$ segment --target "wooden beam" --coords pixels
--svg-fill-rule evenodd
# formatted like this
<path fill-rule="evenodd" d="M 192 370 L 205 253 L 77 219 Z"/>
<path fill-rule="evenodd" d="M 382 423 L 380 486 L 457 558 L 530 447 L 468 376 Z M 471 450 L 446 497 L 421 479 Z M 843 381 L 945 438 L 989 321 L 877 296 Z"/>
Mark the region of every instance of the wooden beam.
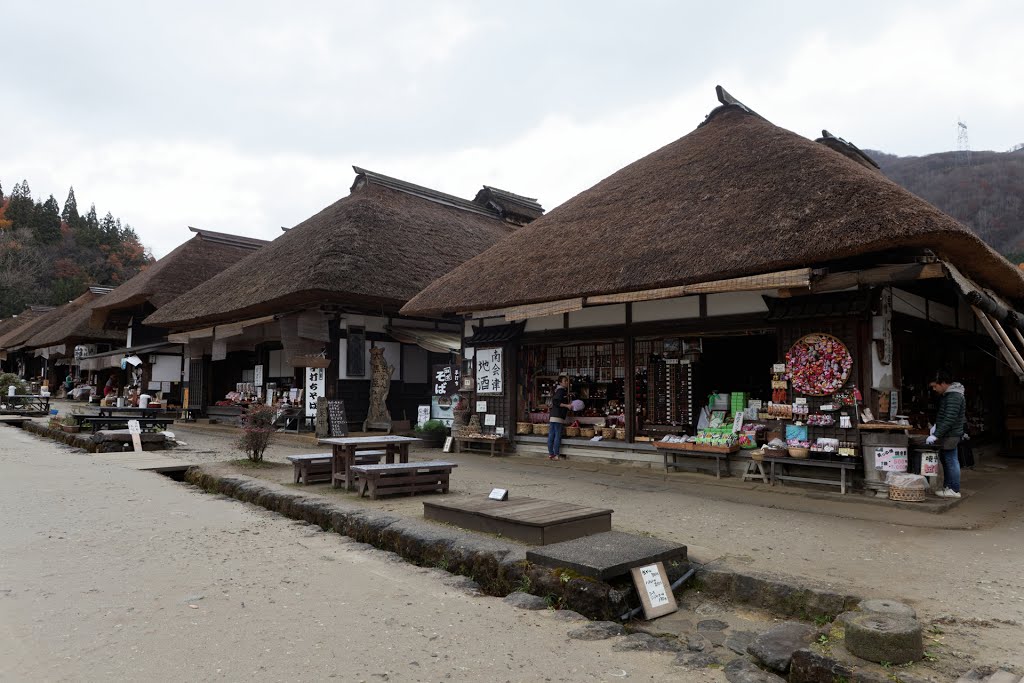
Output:
<path fill-rule="evenodd" d="M 808 290 L 812 293 L 843 290 L 854 287 L 878 285 L 945 277 L 946 274 L 942 264 L 935 263 L 927 264 L 903 264 L 883 266 L 860 271 L 852 271 L 829 274 L 813 282 Z"/>
<path fill-rule="evenodd" d="M 738 278 L 734 278 L 670 287 L 590 296 L 586 298 L 586 305 L 596 305 L 668 299 L 697 294 L 721 293 L 807 286 L 810 284 L 813 270 L 809 268 L 798 269 Z"/>
<path fill-rule="evenodd" d="M 1008 365 L 1017 377 L 1019 381 L 1024 382 L 1024 369 L 1017 362 L 1014 356 L 1006 346 L 986 315 L 975 306 L 970 306 L 978 320 L 986 330 L 996 344 Z"/>
<path fill-rule="evenodd" d="M 1024 371 L 1024 359 L 1016 347 L 999 322 L 991 316 L 987 316 L 1000 338 L 1010 351 L 1020 368 Z"/>

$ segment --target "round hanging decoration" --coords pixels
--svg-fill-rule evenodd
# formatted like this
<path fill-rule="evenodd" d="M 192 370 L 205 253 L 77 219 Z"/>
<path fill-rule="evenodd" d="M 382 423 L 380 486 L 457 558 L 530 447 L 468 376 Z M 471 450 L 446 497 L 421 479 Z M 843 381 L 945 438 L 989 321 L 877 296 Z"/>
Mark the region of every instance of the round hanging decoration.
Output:
<path fill-rule="evenodd" d="M 786 354 L 787 373 L 796 393 L 812 396 L 825 396 L 834 394 L 845 385 L 853 364 L 853 359 L 847 348 L 839 339 L 827 334 L 809 334 L 797 341 Z"/>

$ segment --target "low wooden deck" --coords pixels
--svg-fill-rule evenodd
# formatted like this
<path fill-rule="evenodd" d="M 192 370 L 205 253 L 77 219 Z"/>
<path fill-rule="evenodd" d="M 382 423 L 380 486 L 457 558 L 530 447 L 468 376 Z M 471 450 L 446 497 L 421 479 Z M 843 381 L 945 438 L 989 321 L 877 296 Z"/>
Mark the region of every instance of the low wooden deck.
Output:
<path fill-rule="evenodd" d="M 424 518 L 447 523 L 467 529 L 500 535 L 534 545 L 544 545 L 561 542 L 611 530 L 612 509 L 593 508 L 567 503 L 528 498 L 517 498 L 507 501 L 496 501 L 483 496 L 468 497 L 424 502 Z"/>

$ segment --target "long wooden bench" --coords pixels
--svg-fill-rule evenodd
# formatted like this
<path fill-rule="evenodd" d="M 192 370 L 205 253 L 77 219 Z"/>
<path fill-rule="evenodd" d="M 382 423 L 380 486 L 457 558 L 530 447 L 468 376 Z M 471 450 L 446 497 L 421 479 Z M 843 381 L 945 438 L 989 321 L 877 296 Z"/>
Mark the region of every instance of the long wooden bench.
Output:
<path fill-rule="evenodd" d="M 456 452 L 460 453 L 464 450 L 469 450 L 473 448 L 478 448 L 484 450 L 488 450 L 492 457 L 496 455 L 495 449 L 498 448 L 500 455 L 504 456 L 506 447 L 509 442 L 507 438 L 466 437 L 461 436 L 455 437 L 456 447 Z"/>
<path fill-rule="evenodd" d="M 101 417 L 88 415 L 82 416 L 75 415 L 75 419 L 81 424 L 89 424 L 94 432 L 102 428 L 109 429 L 115 425 L 127 428 L 129 420 L 136 420 L 142 429 L 159 427 L 161 429 L 166 429 L 168 424 L 173 423 L 174 418 L 143 418 L 121 417 Z"/>
<path fill-rule="evenodd" d="M 449 480 L 452 469 L 458 467 L 456 463 L 444 461 L 421 461 L 423 462 L 361 465 L 352 466 L 350 470 L 357 479 L 357 488 L 360 498 L 368 492 L 372 500 L 381 495 L 403 493 L 438 492 L 445 493 L 449 491 Z"/>
<path fill-rule="evenodd" d="M 764 462 L 770 462 L 770 472 L 769 477 L 774 487 L 776 481 L 793 481 L 838 486 L 841 494 L 845 494 L 848 487 L 847 471 L 853 472 L 862 465 L 858 462 L 836 462 L 808 459 L 797 459 L 789 457 L 778 458 L 774 457 L 765 457 Z M 798 476 L 788 474 L 788 466 L 838 469 L 840 473 L 840 479 L 825 479 L 812 477 Z M 780 466 L 780 473 L 776 475 L 776 465 Z"/>
<path fill-rule="evenodd" d="M 714 471 L 716 478 L 721 478 L 722 474 L 722 461 L 726 462 L 724 472 L 726 476 L 730 476 L 729 463 L 729 457 L 730 453 L 724 452 L 713 452 L 694 450 L 679 450 L 659 449 L 663 455 L 665 471 L 669 473 L 670 469 L 685 469 L 682 463 L 677 460 L 680 458 L 711 458 L 715 459 L 715 466 Z M 695 465 L 694 469 L 701 469 Z"/>
<path fill-rule="evenodd" d="M 332 452 L 324 453 L 292 455 L 286 457 L 294 465 L 294 483 L 307 485 L 311 483 L 330 482 L 332 473 Z M 381 450 L 367 450 L 356 452 L 356 464 L 378 464 L 387 451 Z"/>

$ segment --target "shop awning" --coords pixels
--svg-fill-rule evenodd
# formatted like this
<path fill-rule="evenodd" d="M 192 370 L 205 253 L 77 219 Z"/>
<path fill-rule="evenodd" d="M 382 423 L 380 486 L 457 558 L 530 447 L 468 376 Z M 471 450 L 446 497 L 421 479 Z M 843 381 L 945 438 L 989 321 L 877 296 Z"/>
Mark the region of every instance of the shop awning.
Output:
<path fill-rule="evenodd" d="M 125 356 L 133 354 L 138 354 L 155 352 L 163 350 L 174 349 L 180 351 L 181 344 L 169 342 L 159 342 L 146 345 L 142 345 L 131 347 L 124 347 L 110 350 L 95 354 L 83 356 L 81 360 L 93 359 L 116 356 Z"/>
<path fill-rule="evenodd" d="M 477 328 L 472 336 L 465 341 L 467 347 L 486 345 L 500 344 L 517 339 L 522 333 L 526 323 L 515 323 L 506 325 Z"/>
<path fill-rule="evenodd" d="M 391 336 L 400 342 L 417 345 L 428 351 L 439 353 L 446 353 L 459 352 L 461 348 L 461 335 L 457 332 L 448 332 L 438 330 L 390 326 L 387 331 Z"/>
<path fill-rule="evenodd" d="M 1020 382 L 1024 383 L 1024 356 L 1021 351 L 1024 347 L 1024 335 L 1021 330 L 1024 325 L 1024 316 L 1013 309 L 1011 305 L 992 291 L 982 288 L 965 276 L 952 264 L 945 262 L 944 266 L 982 326 L 993 340 L 1007 364 L 1017 377 Z"/>

